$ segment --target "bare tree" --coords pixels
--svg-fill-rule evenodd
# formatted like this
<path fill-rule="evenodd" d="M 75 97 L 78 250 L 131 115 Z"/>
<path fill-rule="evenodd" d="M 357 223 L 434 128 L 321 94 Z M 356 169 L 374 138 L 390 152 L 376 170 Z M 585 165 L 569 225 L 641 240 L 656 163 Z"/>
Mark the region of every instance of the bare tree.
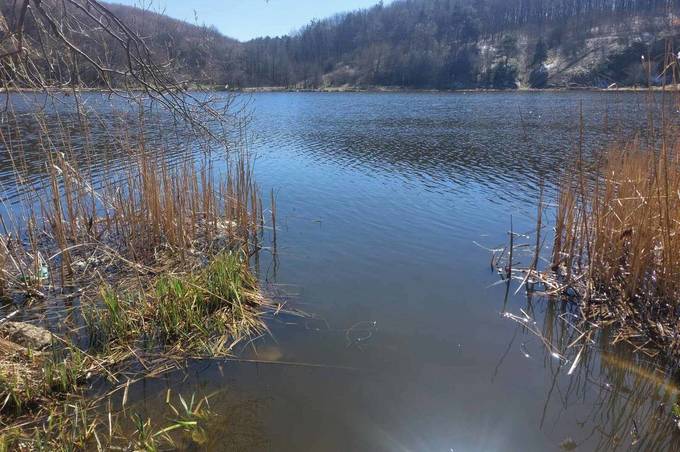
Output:
<path fill-rule="evenodd" d="M 179 80 L 172 71 L 172 59 L 159 60 L 160 56 L 149 48 L 146 38 L 115 14 L 108 5 L 96 0 L 11 0 L 1 7 L 0 26 L 0 79 L 6 90 L 28 89 L 46 91 L 57 89 L 71 89 L 75 91 L 85 88 L 102 89 L 114 95 L 156 106 L 160 106 L 192 125 L 212 134 L 216 130 L 208 124 L 215 121 L 222 124 L 231 111 L 232 96 L 222 96 L 217 103 L 210 95 L 192 90 L 188 80 Z"/>

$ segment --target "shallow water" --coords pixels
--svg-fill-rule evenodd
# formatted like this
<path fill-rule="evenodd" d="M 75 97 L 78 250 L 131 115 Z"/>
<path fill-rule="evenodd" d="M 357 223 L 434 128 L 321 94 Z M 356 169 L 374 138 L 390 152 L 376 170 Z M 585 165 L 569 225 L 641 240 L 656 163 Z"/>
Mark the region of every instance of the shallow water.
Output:
<path fill-rule="evenodd" d="M 586 127 L 582 146 L 588 155 L 600 149 L 616 131 L 645 125 L 646 111 L 644 94 L 558 93 L 417 94 L 363 94 L 273 93 L 252 95 L 251 147 L 257 152 L 256 175 L 261 188 L 276 190 L 279 228 L 277 265 L 266 255 L 260 261 L 260 277 L 293 307 L 316 316 L 311 320 L 284 317 L 271 323 L 273 336 L 253 341 L 241 357 L 252 362 L 203 362 L 160 380 L 149 380 L 131 389 L 129 398 L 138 408 L 162 422 L 166 387 L 185 394 L 213 395 L 208 447 L 217 450 L 330 450 L 535 451 L 568 449 L 577 444 L 579 450 L 679 450 L 680 436 L 673 431 L 668 412 L 679 391 L 651 362 L 632 354 L 627 346 L 610 347 L 604 335 L 588 348 L 570 376 L 575 350 L 566 352 L 568 362 L 553 356 L 531 329 L 537 330 L 561 352 L 577 335 L 568 325 L 570 307 L 514 295 L 504 304 L 505 290 L 489 267 L 490 253 L 483 248 L 505 244 L 511 218 L 515 231 L 530 231 L 534 227 L 539 180 L 545 179 L 549 196 L 556 175 L 576 159 L 581 107 Z M 5 188 L 12 186 L 1 155 L 0 181 Z M 523 316 L 522 310 L 531 318 L 522 326 L 501 312 Z"/>

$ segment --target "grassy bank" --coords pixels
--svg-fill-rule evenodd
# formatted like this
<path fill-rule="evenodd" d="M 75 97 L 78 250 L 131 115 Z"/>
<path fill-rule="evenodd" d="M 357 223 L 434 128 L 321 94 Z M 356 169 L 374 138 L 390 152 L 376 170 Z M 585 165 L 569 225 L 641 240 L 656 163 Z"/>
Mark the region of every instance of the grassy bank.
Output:
<path fill-rule="evenodd" d="M 10 155 L 18 193 L 13 205 L 4 202 L 0 238 L 0 294 L 5 300 L 0 327 L 0 450 L 28 449 L 107 449 L 114 447 L 153 450 L 158 443 L 171 444 L 174 434 L 194 433 L 197 422 L 159 426 L 156 432 L 142 419 L 134 420 L 128 411 L 117 416 L 101 414 L 111 395 L 126 392 L 131 382 L 176 368 L 187 358 L 207 358 L 229 355 L 237 343 L 267 330 L 262 317 L 273 308 L 260 289 L 249 260 L 262 249 L 267 220 L 246 152 L 224 153 L 223 147 L 211 148 L 209 140 L 174 128 L 164 136 L 164 124 L 147 119 L 112 121 L 105 127 L 79 115 L 77 124 L 56 117 L 38 117 L 34 131 L 27 131 L 15 115 L 0 128 L 0 141 Z M 113 417 L 135 425 L 140 437 L 132 440 L 117 429 Z M 89 391 L 94 381 L 107 381 L 108 393 L 93 398 Z M 44 161 L 37 183 L 34 177 L 36 157 Z M 35 327 L 43 341 L 35 341 L 26 325 Z M 40 150 L 26 149 L 23 144 L 32 132 L 30 139 Z M 45 317 L 43 306 L 49 305 L 52 318 Z"/>

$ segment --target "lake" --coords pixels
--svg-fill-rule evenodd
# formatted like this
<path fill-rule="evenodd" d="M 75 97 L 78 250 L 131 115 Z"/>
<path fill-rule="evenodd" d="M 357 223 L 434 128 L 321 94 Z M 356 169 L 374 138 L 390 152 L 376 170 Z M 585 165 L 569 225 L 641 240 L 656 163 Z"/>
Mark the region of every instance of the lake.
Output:
<path fill-rule="evenodd" d="M 584 122 L 583 148 L 589 156 L 601 149 L 619 132 L 630 134 L 647 123 L 646 94 L 627 93 L 564 92 L 518 93 L 266 93 L 250 95 L 250 145 L 256 156 L 255 175 L 264 192 L 276 192 L 278 235 L 276 259 L 262 255 L 258 270 L 264 285 L 292 308 L 309 313 L 310 319 L 285 316 L 271 323 L 272 335 L 254 340 L 243 350 L 242 361 L 202 362 L 162 379 L 148 380 L 130 390 L 130 400 L 146 414 L 159 416 L 168 386 L 184 394 L 210 395 L 213 413 L 207 446 L 216 450 L 516 451 L 577 450 L 680 450 L 680 437 L 669 427 L 668 412 L 678 393 L 677 386 L 643 355 L 634 355 L 628 345 L 611 346 L 605 331 L 589 348 L 569 376 L 576 350 L 566 348 L 578 335 L 571 325 L 574 307 L 555 300 L 530 299 L 513 285 L 506 304 L 506 288 L 490 267 L 491 249 L 506 244 L 512 218 L 513 231 L 531 233 L 535 226 L 540 183 L 544 180 L 547 200 L 553 201 L 559 176 L 577 159 L 580 111 Z M 0 181 L 8 199 L 13 197 L 8 171 L 0 168 Z M 517 322 L 503 313 L 524 317 L 526 322 Z M 552 351 L 565 351 L 566 361 Z M 548 206 L 546 223 L 553 217 Z"/>

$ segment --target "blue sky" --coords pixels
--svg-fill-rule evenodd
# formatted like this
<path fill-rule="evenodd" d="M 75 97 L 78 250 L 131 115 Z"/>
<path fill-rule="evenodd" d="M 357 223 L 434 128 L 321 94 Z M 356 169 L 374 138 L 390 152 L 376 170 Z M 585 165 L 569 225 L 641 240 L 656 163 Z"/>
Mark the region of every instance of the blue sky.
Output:
<path fill-rule="evenodd" d="M 225 35 L 242 40 L 247 40 L 255 37 L 284 35 L 299 28 L 315 18 L 321 19 L 339 13 L 372 6 L 379 0 L 217 0 L 151 0 L 142 0 L 145 5 L 151 4 L 151 10 L 161 10 L 174 18 L 195 22 L 195 10 L 200 24 L 214 25 Z M 111 2 L 139 6 L 141 0 L 111 0 Z"/>

